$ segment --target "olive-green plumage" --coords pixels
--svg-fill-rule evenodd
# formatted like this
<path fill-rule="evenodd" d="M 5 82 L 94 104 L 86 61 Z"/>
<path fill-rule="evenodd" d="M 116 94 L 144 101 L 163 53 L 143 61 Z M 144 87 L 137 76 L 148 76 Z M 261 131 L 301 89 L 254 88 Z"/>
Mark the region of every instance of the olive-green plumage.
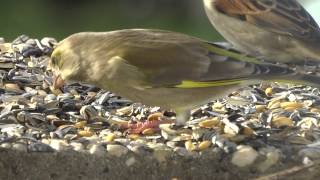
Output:
<path fill-rule="evenodd" d="M 93 84 L 101 88 L 106 89 L 131 100 L 153 106 L 159 106 L 177 111 L 177 119 L 181 123 L 188 119 L 190 109 L 198 105 L 223 96 L 245 85 L 256 83 L 260 80 L 305 80 L 307 76 L 298 74 L 284 67 L 263 63 L 258 60 L 224 48 L 187 35 L 168 31 L 143 29 L 130 29 L 108 32 L 85 32 L 72 35 L 61 42 L 52 54 L 51 66 L 54 72 L 59 79 L 84 82 Z M 317 78 L 311 77 L 309 83 L 320 83 Z"/>

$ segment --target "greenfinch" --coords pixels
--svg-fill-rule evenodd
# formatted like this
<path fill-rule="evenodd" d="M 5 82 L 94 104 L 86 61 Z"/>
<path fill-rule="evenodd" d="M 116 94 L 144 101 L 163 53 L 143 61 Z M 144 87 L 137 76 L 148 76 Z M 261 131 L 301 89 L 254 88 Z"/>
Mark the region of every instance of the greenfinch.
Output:
<path fill-rule="evenodd" d="M 200 39 L 179 33 L 161 30 L 141 29 L 129 29 L 107 32 L 85 32 L 72 35 L 61 41 L 52 54 L 50 65 L 55 76 L 54 85 L 57 89 L 66 81 L 75 81 L 92 84 L 127 98 L 135 102 L 139 102 L 151 106 L 158 106 L 176 111 L 177 117 L 177 124 L 183 124 L 190 118 L 190 110 L 195 107 L 224 96 L 246 85 L 259 83 L 261 80 L 286 81 L 316 85 L 320 82 L 317 77 L 297 73 L 286 67 L 266 63 L 216 44 L 207 42 Z"/>

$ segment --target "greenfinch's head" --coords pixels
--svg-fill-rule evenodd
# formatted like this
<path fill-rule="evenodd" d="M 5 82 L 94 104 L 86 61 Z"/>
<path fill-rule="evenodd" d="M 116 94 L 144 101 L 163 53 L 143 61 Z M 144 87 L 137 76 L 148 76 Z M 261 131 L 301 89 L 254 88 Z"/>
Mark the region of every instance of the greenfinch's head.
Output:
<path fill-rule="evenodd" d="M 80 57 L 74 51 L 71 47 L 71 43 L 62 41 L 54 51 L 53 51 L 49 65 L 54 75 L 54 84 L 53 84 L 55 88 L 60 88 L 63 84 L 64 81 L 72 80 L 76 79 L 77 75 L 79 74 L 80 64 Z"/>

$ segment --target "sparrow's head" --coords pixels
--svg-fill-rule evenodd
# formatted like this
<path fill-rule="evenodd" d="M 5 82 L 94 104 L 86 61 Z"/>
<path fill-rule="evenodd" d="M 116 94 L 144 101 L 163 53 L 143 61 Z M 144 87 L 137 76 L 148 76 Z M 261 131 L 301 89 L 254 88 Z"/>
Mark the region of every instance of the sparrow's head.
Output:
<path fill-rule="evenodd" d="M 54 88 L 59 88 L 63 85 L 64 81 L 73 80 L 77 80 L 77 78 L 80 73 L 79 74 L 80 68 L 80 57 L 75 51 L 74 53 L 74 48 L 72 48 L 73 45 L 67 40 L 63 40 L 65 41 L 60 42 L 58 46 L 53 52 L 51 56 L 50 65 L 52 71 L 54 75 L 54 82 L 53 84 Z"/>

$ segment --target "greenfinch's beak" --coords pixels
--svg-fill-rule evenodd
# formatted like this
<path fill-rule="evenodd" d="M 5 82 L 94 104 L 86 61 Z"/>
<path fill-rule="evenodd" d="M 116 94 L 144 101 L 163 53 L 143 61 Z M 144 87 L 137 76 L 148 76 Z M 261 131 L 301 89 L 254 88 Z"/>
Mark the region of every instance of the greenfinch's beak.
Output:
<path fill-rule="evenodd" d="M 60 74 L 58 75 L 54 75 L 53 78 L 53 85 L 54 89 L 59 89 L 64 85 L 64 81 L 61 77 Z"/>

